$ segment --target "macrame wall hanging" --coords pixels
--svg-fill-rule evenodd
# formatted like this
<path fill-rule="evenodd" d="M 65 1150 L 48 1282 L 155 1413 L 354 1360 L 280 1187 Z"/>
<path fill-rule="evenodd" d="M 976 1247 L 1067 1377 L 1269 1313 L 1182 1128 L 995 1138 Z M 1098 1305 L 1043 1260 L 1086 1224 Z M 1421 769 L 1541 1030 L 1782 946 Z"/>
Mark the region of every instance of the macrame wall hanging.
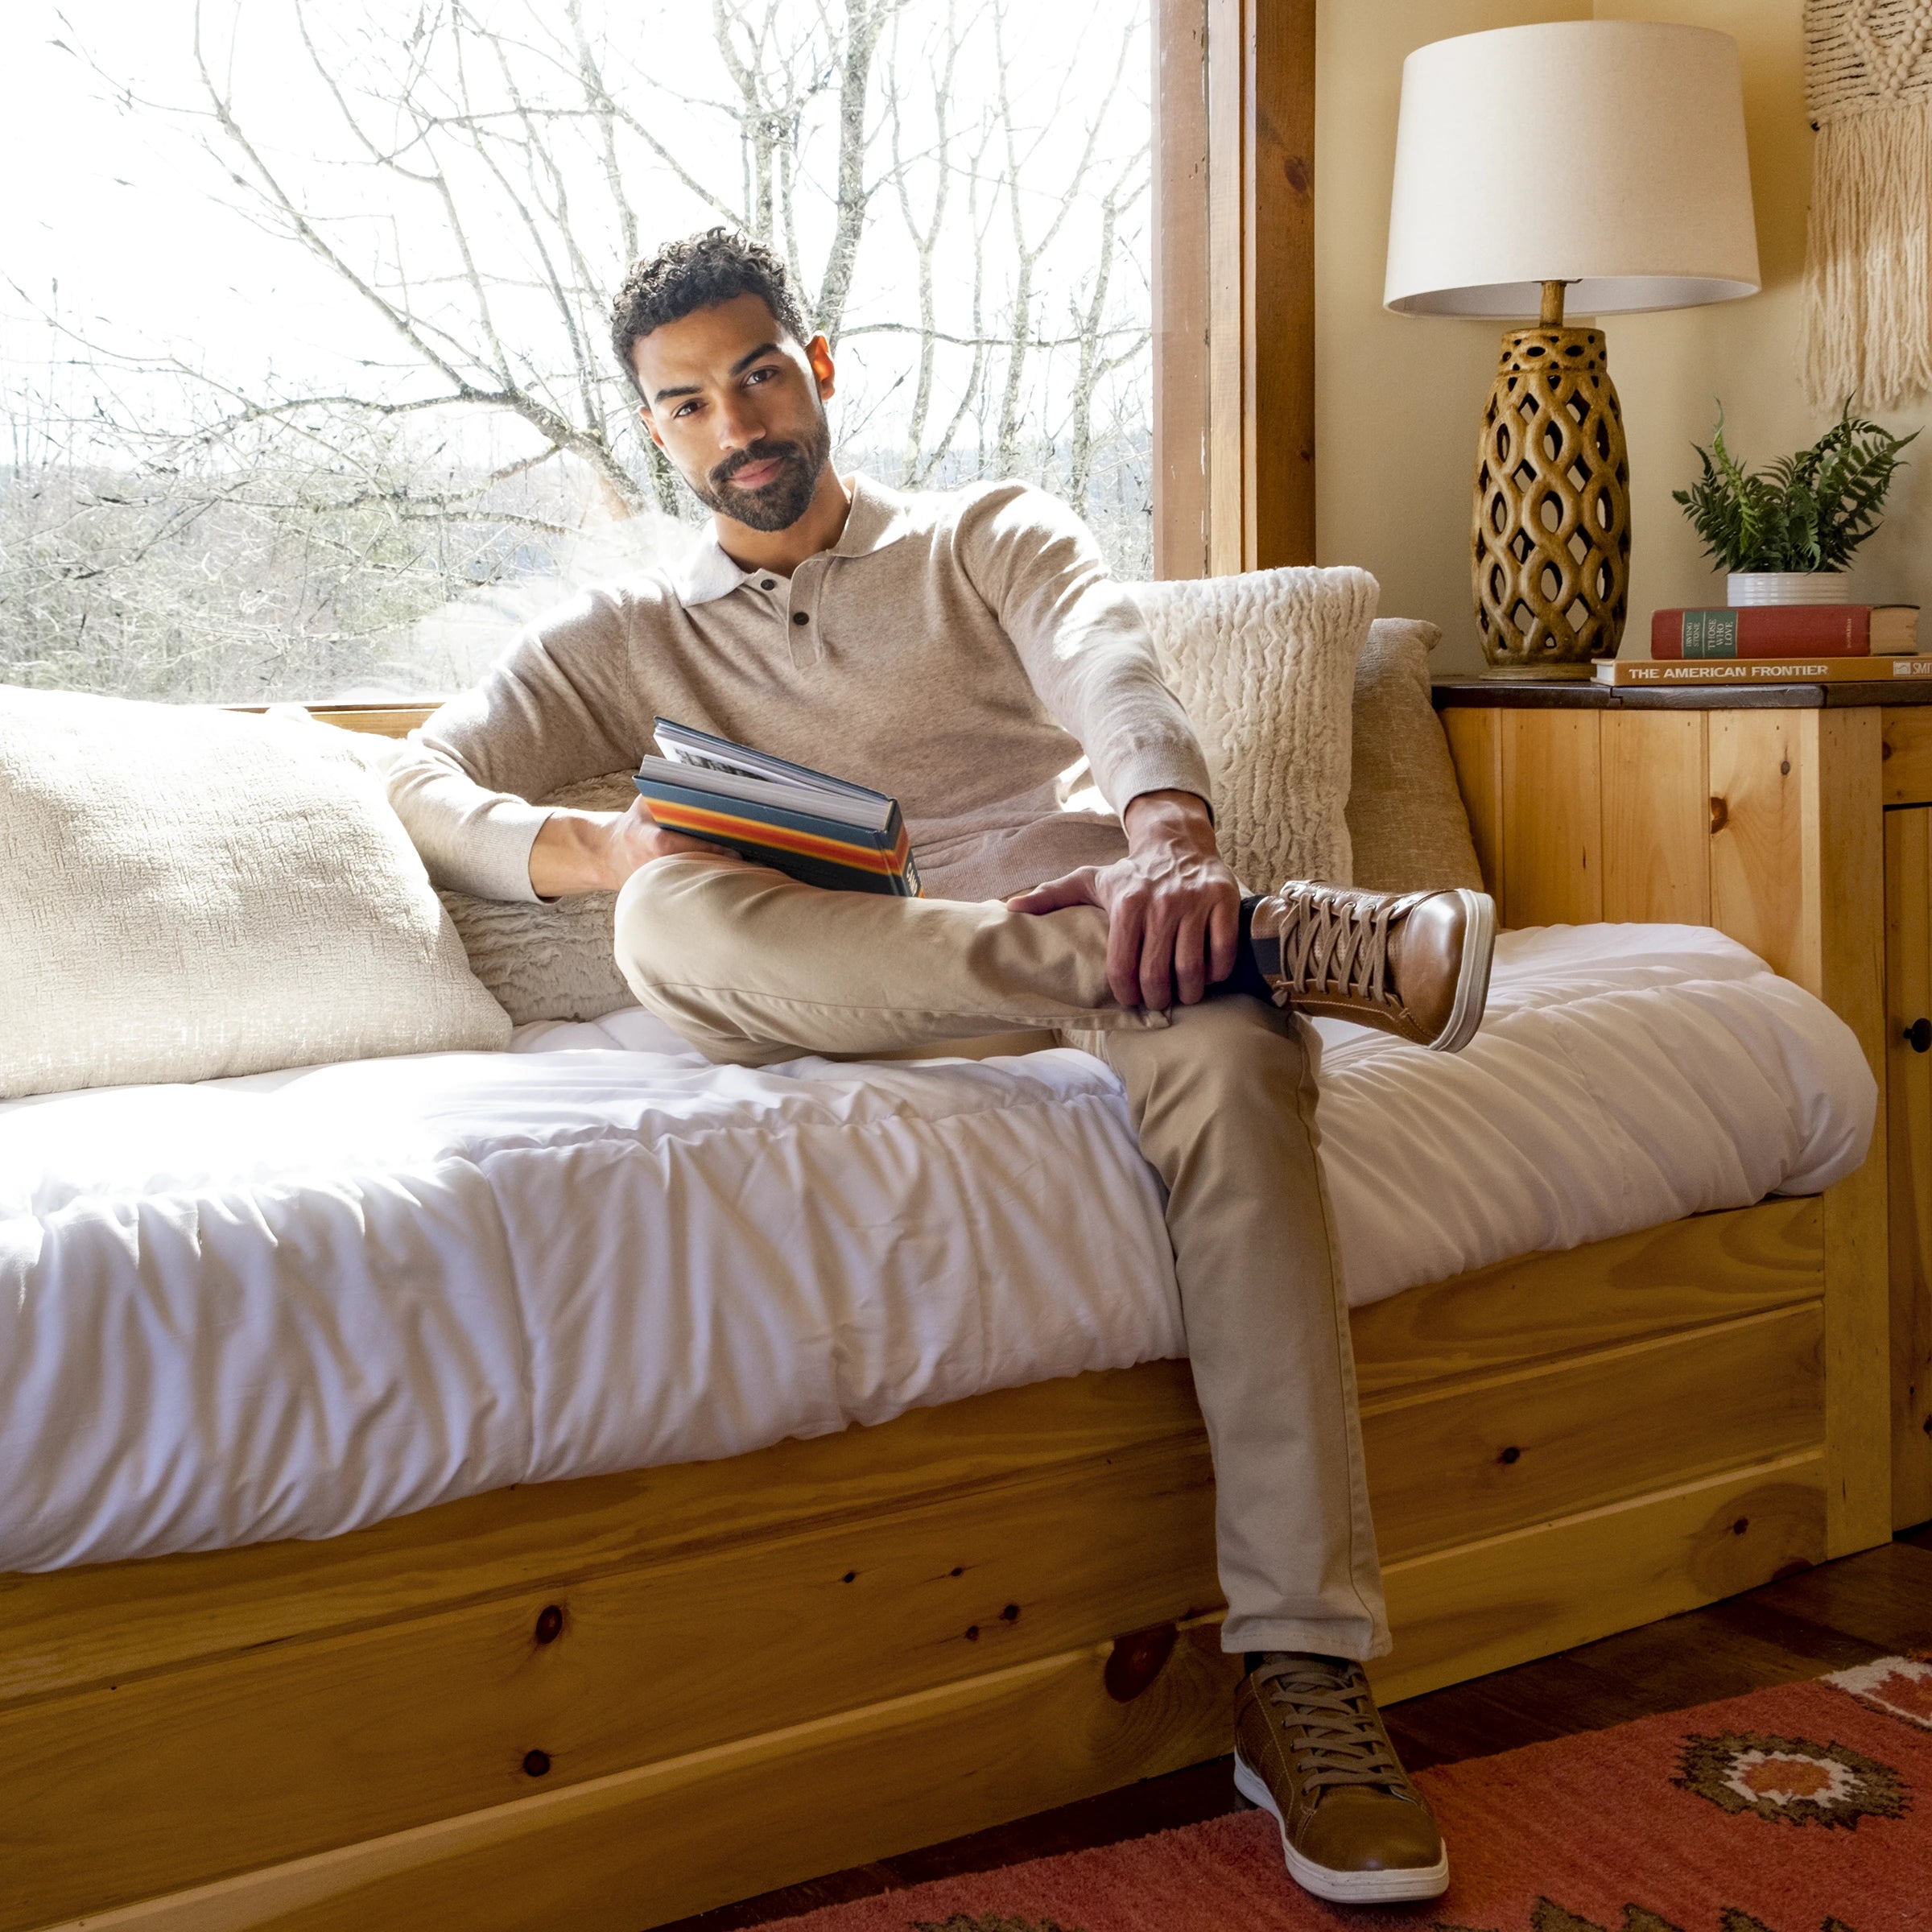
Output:
<path fill-rule="evenodd" d="M 1817 132 L 1806 266 L 1805 387 L 1814 405 L 1835 409 L 1852 396 L 1860 411 L 1891 408 L 1932 390 L 1932 0 L 1806 0 L 1807 108 Z"/>

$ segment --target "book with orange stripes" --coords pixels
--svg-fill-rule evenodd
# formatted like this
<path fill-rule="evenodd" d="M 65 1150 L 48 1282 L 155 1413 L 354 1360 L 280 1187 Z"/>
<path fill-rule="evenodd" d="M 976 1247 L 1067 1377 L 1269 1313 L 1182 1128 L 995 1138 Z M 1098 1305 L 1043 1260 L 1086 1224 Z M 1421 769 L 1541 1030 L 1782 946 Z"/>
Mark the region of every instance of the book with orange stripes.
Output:
<path fill-rule="evenodd" d="M 817 887 L 912 897 L 920 894 L 919 877 L 898 805 L 886 795 L 659 717 L 654 723 L 658 753 L 642 759 L 634 782 L 659 826 L 733 849 L 745 857 Z"/>

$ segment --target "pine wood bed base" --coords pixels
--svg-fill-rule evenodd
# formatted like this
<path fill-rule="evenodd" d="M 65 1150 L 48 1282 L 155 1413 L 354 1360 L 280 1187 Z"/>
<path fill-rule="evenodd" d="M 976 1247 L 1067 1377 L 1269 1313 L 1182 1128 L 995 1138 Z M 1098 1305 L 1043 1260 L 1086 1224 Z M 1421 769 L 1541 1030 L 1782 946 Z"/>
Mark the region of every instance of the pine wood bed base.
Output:
<path fill-rule="evenodd" d="M 308 1932 L 419 1925 L 469 1932 L 630 1932 L 780 1885 L 996 1823 L 1225 1752 L 1233 1670 L 1219 1652 L 1208 1457 L 1183 1363 L 1014 1389 L 724 1462 L 501 1491 L 338 1538 L 0 1579 L 0 1930 Z M 1827 1195 L 1696 1217 L 1563 1254 L 1530 1257 L 1392 1298 L 1354 1318 L 1368 1467 L 1397 1641 L 1376 1678 L 1393 1700 L 1749 1588 L 1785 1570 L 1883 1541 L 1889 1522 L 1882 1171 L 1871 1163 Z M 1790 970 L 1869 1034 L 1862 955 L 1868 853 L 1843 814 L 1765 876 L 1809 906 Z M 1451 733 L 1487 864 L 1505 813 L 1483 794 L 1466 733 Z M 1511 891 L 1575 860 L 1512 846 Z M 1832 794 L 1831 761 L 1804 758 L 1806 824 Z M 423 714 L 399 709 L 336 720 L 400 734 Z"/>
<path fill-rule="evenodd" d="M 340 1537 L 0 1579 L 0 1928 L 138 1926 L 157 1932 L 420 1926 L 627 1931 L 1197 1761 L 1228 1749 L 1232 1670 L 1219 1653 L 1208 1454 L 1185 1364 L 1162 1363 L 1006 1391 L 727 1461 L 502 1491 Z M 1859 1542 L 1835 1501 L 1848 1478 L 1831 1431 L 1825 1342 L 1831 1277 L 1823 1203 L 1796 1199 L 1711 1216 L 1410 1290 L 1356 1316 L 1367 1453 L 1397 1641 L 1377 1681 L 1395 1699 L 1731 1594 Z"/>

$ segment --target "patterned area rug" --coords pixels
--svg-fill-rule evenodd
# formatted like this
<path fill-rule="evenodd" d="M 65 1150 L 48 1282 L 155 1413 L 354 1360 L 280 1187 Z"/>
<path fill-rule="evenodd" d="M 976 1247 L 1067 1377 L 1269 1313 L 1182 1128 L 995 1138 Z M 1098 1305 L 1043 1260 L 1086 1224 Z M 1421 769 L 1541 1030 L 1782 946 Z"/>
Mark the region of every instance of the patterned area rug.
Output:
<path fill-rule="evenodd" d="M 1835 1674 L 1420 1773 L 1449 1843 L 1453 1882 L 1444 1897 L 1427 1905 L 1379 1909 L 1328 1907 L 1301 1893 L 1286 1876 L 1274 1821 L 1253 1810 L 1117 1845 L 911 1888 L 780 1922 L 786 1932 L 1932 1932 L 1932 1660 L 1893 1657 Z"/>

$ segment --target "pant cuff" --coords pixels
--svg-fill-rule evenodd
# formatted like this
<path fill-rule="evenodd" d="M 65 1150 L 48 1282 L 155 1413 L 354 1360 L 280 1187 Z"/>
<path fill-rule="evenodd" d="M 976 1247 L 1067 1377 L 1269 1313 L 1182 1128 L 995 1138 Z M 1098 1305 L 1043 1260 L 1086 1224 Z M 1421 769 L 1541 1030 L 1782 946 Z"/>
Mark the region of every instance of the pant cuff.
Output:
<path fill-rule="evenodd" d="M 1370 1625 L 1360 1618 L 1315 1620 L 1229 1617 L 1221 1629 L 1221 1649 L 1230 1653 L 1262 1651 L 1293 1651 L 1336 1656 L 1363 1664 L 1389 1653 L 1393 1643 L 1385 1624 Z"/>

